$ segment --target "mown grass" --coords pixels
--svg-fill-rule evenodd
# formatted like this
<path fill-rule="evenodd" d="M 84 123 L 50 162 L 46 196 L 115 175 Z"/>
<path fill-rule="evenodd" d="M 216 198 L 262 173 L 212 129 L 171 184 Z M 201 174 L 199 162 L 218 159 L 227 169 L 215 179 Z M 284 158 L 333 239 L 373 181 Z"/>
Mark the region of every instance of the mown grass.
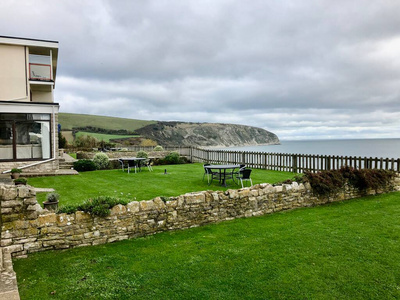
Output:
<path fill-rule="evenodd" d="M 400 298 L 400 201 L 400 192 L 368 197 L 311 208 L 306 208 L 253 218 L 235 220 L 214 225 L 173 232 L 167 232 L 147 237 L 106 245 L 32 254 L 28 258 L 14 261 L 21 299 L 396 299 Z"/>
<path fill-rule="evenodd" d="M 100 141 L 110 142 L 110 139 L 122 139 L 134 137 L 139 137 L 139 135 L 124 135 L 106 134 L 96 133 L 80 131 L 76 133 L 76 138 L 80 137 L 81 136 L 91 136 L 95 138 Z"/>
<path fill-rule="evenodd" d="M 115 197 L 132 201 L 150 200 L 158 196 L 176 196 L 190 192 L 209 190 L 225 190 L 229 188 L 237 189 L 239 186 L 230 181 L 227 188 L 221 186 L 215 181 L 209 186 L 206 180 L 202 180 L 204 172 L 202 164 L 197 163 L 195 164 L 189 164 L 158 166 L 153 166 L 154 172 L 149 172 L 146 168 L 142 168 L 142 172 L 128 174 L 120 169 L 83 172 L 75 176 L 61 176 L 28 178 L 28 184 L 40 188 L 54 188 L 60 195 L 60 205 L 73 204 L 80 203 L 89 198 L 99 196 L 108 196 Z M 275 183 L 293 177 L 293 173 L 285 172 L 260 170 L 254 169 L 251 175 L 254 184 L 261 183 Z M 41 204 L 45 199 L 45 194 L 38 193 L 38 200 Z M 166 169 L 168 174 L 164 174 Z"/>

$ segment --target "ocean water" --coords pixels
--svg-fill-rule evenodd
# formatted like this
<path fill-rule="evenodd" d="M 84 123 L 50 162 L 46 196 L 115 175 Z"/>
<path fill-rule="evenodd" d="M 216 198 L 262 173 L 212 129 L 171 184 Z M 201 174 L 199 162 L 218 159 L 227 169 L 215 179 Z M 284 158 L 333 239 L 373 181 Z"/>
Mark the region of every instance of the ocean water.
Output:
<path fill-rule="evenodd" d="M 400 158 L 400 139 L 348 139 L 344 140 L 315 140 L 293 141 L 281 141 L 281 145 L 267 145 L 238 147 L 220 148 L 217 149 L 229 150 L 252 151 L 260 152 L 279 153 L 305 154 L 322 155 L 354 156 L 359 157 L 398 158 Z"/>

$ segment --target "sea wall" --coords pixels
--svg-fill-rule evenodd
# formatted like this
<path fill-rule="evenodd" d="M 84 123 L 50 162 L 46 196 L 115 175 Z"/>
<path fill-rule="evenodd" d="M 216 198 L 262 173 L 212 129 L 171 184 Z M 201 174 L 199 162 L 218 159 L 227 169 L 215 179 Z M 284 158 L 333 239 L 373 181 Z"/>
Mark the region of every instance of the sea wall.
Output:
<path fill-rule="evenodd" d="M 230 220 L 237 218 L 257 216 L 296 208 L 312 206 L 359 197 L 360 193 L 352 189 L 348 189 L 332 197 L 320 198 L 313 194 L 311 187 L 307 184 L 295 183 L 276 186 L 268 184 L 259 184 L 252 187 L 237 190 L 219 191 L 205 191 L 183 195 L 166 199 L 159 197 L 149 201 L 131 202 L 125 206 L 119 205 L 113 207 L 108 217 L 98 217 L 78 211 L 72 214 L 56 214 L 43 209 L 37 202 L 34 188 L 27 186 L 0 186 L 1 212 L 1 245 L 14 257 L 23 257 L 30 253 L 47 250 L 62 249 L 102 244 L 149 235 L 170 230 L 177 230 Z M 394 190 L 400 190 L 400 179 L 396 177 Z M 375 194 L 389 191 L 369 191 L 368 194 Z"/>

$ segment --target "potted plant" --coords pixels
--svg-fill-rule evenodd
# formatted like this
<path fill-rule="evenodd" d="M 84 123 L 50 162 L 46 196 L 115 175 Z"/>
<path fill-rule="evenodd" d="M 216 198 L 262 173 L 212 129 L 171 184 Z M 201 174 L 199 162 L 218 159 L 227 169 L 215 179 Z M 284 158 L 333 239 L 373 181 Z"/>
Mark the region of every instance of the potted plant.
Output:
<path fill-rule="evenodd" d="M 22 171 L 22 170 L 17 168 L 13 168 L 12 170 L 11 168 L 11 175 L 13 179 L 15 179 L 19 178 L 20 174 Z"/>
<path fill-rule="evenodd" d="M 14 184 L 17 185 L 26 185 L 27 181 L 27 180 L 28 179 L 24 178 L 20 177 L 22 178 L 18 178 L 14 180 Z"/>
<path fill-rule="evenodd" d="M 54 211 L 58 209 L 59 195 L 58 193 L 52 192 L 53 193 L 48 193 L 46 196 L 46 200 L 47 201 L 43 202 L 44 208 L 50 210 L 50 211 Z"/>

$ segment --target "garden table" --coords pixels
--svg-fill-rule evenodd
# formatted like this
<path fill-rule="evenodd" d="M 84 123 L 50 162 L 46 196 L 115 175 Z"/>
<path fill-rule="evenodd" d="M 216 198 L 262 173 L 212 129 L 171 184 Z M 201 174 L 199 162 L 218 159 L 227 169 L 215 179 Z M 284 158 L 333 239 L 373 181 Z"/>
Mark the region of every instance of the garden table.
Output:
<path fill-rule="evenodd" d="M 137 168 L 139 168 L 139 172 L 141 169 L 141 162 L 147 159 L 145 158 L 132 157 L 130 158 L 123 158 L 119 159 L 121 160 L 128 163 L 128 173 L 130 173 L 130 168 L 133 167 L 134 167 L 135 171 L 135 173 L 137 172 Z"/>
<path fill-rule="evenodd" d="M 232 178 L 233 180 L 233 174 L 235 169 L 240 168 L 240 165 L 208 165 L 204 166 L 205 169 L 209 169 L 210 173 L 212 176 L 212 178 L 208 185 L 210 185 L 214 176 L 215 176 L 218 176 L 219 182 L 226 187 L 226 180 Z M 213 170 L 218 170 L 218 171 L 217 175 L 216 174 Z M 232 170 L 228 172 L 227 171 L 227 170 Z"/>

